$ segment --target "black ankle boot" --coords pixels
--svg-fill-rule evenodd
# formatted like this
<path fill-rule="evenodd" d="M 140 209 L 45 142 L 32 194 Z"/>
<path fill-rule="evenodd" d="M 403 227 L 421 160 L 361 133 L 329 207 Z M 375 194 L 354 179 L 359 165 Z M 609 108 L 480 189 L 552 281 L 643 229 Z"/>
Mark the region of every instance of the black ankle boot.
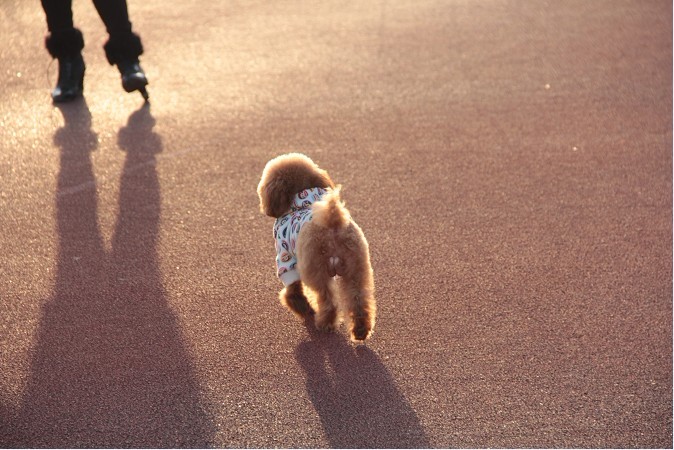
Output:
<path fill-rule="evenodd" d="M 82 95 L 83 89 L 83 79 L 85 67 L 81 52 L 84 46 L 84 42 L 82 34 L 77 28 L 67 28 L 65 29 L 52 30 L 45 38 L 45 45 L 47 50 L 52 57 L 58 60 L 59 66 L 59 71 L 57 84 L 51 94 L 54 102 L 57 103 L 70 101 Z"/>
<path fill-rule="evenodd" d="M 149 96 L 145 87 L 149 84 L 146 76 L 139 64 L 137 60 L 135 61 L 123 61 L 118 63 L 117 66 L 121 74 L 123 88 L 127 92 L 132 92 L 138 90 L 146 101 L 148 100 Z"/>
<path fill-rule="evenodd" d="M 81 54 L 74 57 L 70 56 L 65 56 L 58 58 L 59 70 L 57 85 L 52 91 L 51 95 L 54 102 L 59 103 L 71 101 L 81 96 L 83 92 L 83 81 L 85 69 L 84 61 Z"/>

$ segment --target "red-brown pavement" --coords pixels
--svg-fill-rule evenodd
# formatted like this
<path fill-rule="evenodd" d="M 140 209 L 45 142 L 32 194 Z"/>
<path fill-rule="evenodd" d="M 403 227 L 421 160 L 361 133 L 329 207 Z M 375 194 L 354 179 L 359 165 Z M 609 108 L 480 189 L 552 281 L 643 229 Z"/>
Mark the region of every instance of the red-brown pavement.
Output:
<path fill-rule="evenodd" d="M 57 109 L 48 98 L 58 69 L 44 50 L 45 20 L 38 1 L 1 0 L 0 19 L 0 447 L 672 447 L 672 4 L 668 1 L 617 0 L 520 2 L 503 0 L 296 1 L 129 1 L 132 22 L 144 41 L 151 106 L 143 108 L 140 95 L 123 93 L 118 74 L 104 59 L 105 30 L 90 1 L 75 1 L 75 21 L 86 37 L 85 99 Z M 345 333 L 323 334 L 297 320 L 278 304 L 271 219 L 259 214 L 255 187 L 267 159 L 289 150 L 307 153 L 343 185 L 345 202 L 370 241 L 379 309 L 375 334 L 366 346 L 352 346 Z"/>

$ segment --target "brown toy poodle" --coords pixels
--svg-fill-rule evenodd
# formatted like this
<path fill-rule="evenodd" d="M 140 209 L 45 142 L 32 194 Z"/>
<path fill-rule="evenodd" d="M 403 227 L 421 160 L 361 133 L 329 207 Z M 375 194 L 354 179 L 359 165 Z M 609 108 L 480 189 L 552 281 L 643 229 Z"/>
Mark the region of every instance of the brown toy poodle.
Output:
<path fill-rule="evenodd" d="M 340 186 L 336 187 L 326 171 L 321 169 L 307 156 L 296 152 L 275 157 L 266 164 L 257 191 L 260 201 L 260 208 L 263 213 L 276 219 L 274 226 L 277 274 L 286 287 L 278 294 L 282 303 L 301 318 L 314 315 L 317 328 L 325 330 L 335 330 L 342 318 L 348 321 L 352 340 L 363 341 L 371 334 L 375 321 L 376 306 L 374 296 L 373 272 L 371 267 L 368 244 L 360 228 L 352 219 L 340 198 Z M 309 301 L 304 293 L 303 284 L 313 292 Z"/>

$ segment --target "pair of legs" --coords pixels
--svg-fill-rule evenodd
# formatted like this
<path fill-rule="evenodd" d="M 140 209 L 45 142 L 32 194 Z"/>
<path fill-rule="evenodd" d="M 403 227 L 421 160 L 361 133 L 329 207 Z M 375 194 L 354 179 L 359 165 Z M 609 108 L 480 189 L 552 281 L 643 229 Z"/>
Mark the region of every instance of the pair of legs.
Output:
<path fill-rule="evenodd" d="M 49 33 L 46 39 L 46 46 L 49 53 L 59 61 L 59 80 L 52 94 L 52 98 L 57 102 L 72 100 L 82 94 L 85 67 L 81 54 L 84 44 L 82 33 L 74 27 L 72 9 L 72 0 L 41 0 L 46 16 Z M 108 63 L 117 66 L 122 76 L 122 86 L 128 92 L 138 90 L 147 101 L 146 85 L 148 81 L 139 65 L 138 57 L 144 52 L 139 35 L 132 32 L 126 0 L 92 0 L 110 36 L 104 47 Z"/>
<path fill-rule="evenodd" d="M 126 0 L 93 0 L 94 5 L 105 25 L 107 31 L 111 36 L 118 33 L 131 33 L 131 24 L 129 20 Z M 49 31 L 53 33 L 63 30 L 68 30 L 74 28 L 72 13 L 72 0 L 41 0 L 42 6 L 45 12 Z"/>
<path fill-rule="evenodd" d="M 337 327 L 338 321 L 337 301 L 341 303 L 341 307 L 346 310 L 352 339 L 356 341 L 363 341 L 369 336 L 374 325 L 375 303 L 372 295 L 373 289 L 365 280 L 348 280 L 340 279 L 327 280 L 313 287 L 316 297 L 318 312 L 314 311 L 306 298 L 302 281 L 297 281 L 282 290 L 280 296 L 282 303 L 298 316 L 305 318 L 316 315 L 315 324 L 320 330 L 332 331 Z M 338 295 L 339 299 L 334 297 Z"/>

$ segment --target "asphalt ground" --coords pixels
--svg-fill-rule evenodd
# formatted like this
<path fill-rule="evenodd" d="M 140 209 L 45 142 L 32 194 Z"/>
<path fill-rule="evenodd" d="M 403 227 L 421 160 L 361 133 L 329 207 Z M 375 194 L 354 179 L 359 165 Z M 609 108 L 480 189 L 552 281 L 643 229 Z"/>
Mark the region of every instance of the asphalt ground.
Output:
<path fill-rule="evenodd" d="M 75 1 L 75 21 L 85 35 L 85 99 L 60 107 L 50 104 L 57 68 L 43 48 L 46 24 L 38 1 L 0 0 L 0 336 L 0 447 L 672 447 L 672 2 L 664 0 L 524 1 L 493 0 L 397 1 L 128 1 L 132 20 L 147 49 L 141 61 L 150 80 L 151 106 L 122 91 L 118 73 L 104 59 L 105 30 L 90 1 Z M 266 160 L 288 150 L 307 153 L 344 186 L 343 197 L 370 242 L 379 309 L 375 333 L 365 346 L 352 346 L 344 330 L 326 335 L 292 317 L 278 302 L 271 220 L 259 213 L 255 189 Z"/>

